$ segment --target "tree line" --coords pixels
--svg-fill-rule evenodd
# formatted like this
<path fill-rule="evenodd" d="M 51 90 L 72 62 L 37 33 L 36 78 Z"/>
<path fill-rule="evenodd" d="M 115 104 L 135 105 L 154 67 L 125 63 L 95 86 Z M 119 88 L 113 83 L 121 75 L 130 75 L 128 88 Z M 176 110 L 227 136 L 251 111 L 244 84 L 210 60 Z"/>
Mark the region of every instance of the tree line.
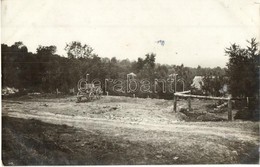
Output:
<path fill-rule="evenodd" d="M 79 80 L 89 74 L 89 80 L 98 79 L 102 81 L 106 79 L 117 80 L 126 80 L 126 75 L 132 72 L 136 74 L 136 79 L 139 80 L 145 79 L 151 82 L 151 87 L 157 86 L 158 91 L 142 92 L 135 92 L 135 97 L 148 97 L 169 99 L 173 98 L 173 92 L 164 92 L 162 83 L 155 84 L 154 80 L 166 79 L 175 79 L 168 76 L 172 74 L 178 74 L 177 79 L 181 79 L 185 81 L 184 88 L 182 84 L 176 84 L 177 91 L 188 90 L 192 90 L 192 94 L 200 94 L 218 96 L 223 96 L 219 90 L 227 83 L 228 93 L 234 97 L 246 98 L 250 100 L 250 104 L 246 104 L 249 110 L 259 111 L 259 67 L 260 53 L 258 44 L 255 38 L 248 41 L 248 46 L 244 47 L 234 43 L 229 47 L 225 48 L 225 55 L 229 57 L 229 61 L 226 68 L 214 67 L 216 68 L 205 68 L 198 66 L 197 68 L 187 67 L 183 65 L 172 65 L 156 63 L 156 53 L 147 53 L 144 57 L 140 57 L 136 60 L 132 61 L 128 59 L 119 60 L 115 57 L 111 58 L 101 57 L 93 52 L 94 50 L 91 46 L 75 41 L 66 44 L 65 49 L 67 53 L 67 57 L 63 57 L 55 53 L 57 49 L 55 45 L 47 46 L 38 46 L 36 53 L 29 52 L 26 46 L 21 42 L 16 42 L 12 45 L 1 44 L 2 56 L 2 87 L 15 87 L 21 92 L 34 92 L 55 93 L 56 89 L 65 94 L 69 93 L 69 89 L 73 88 L 77 91 L 77 84 Z M 194 89 L 191 85 L 195 76 L 203 76 L 203 83 L 200 90 Z M 106 90 L 111 95 L 117 95 L 132 96 L 132 92 L 120 92 L 112 90 L 112 86 Z M 105 94 L 103 81 L 101 86 Z"/>
<path fill-rule="evenodd" d="M 74 88 L 77 90 L 77 83 L 80 79 L 85 77 L 88 72 L 90 80 L 97 79 L 104 81 L 107 79 L 119 79 L 126 80 L 126 75 L 132 72 L 137 75 L 137 80 L 146 79 L 151 81 L 151 87 L 153 86 L 155 79 L 161 79 L 168 80 L 170 74 L 178 74 L 177 77 L 182 79 L 185 81 L 184 90 L 191 89 L 191 84 L 194 76 L 198 75 L 202 76 L 204 75 L 225 76 L 226 74 L 225 69 L 220 67 L 212 68 L 203 68 L 199 66 L 196 68 L 187 67 L 182 64 L 180 65 L 169 65 L 156 63 L 156 54 L 152 53 L 147 53 L 144 57 L 140 57 L 135 61 L 131 61 L 128 59 L 119 60 L 115 57 L 111 58 L 101 57 L 94 53 L 93 52 L 94 49 L 88 45 L 75 41 L 66 44 L 65 49 L 67 53 L 67 57 L 63 57 L 55 53 L 57 49 L 55 45 L 47 46 L 38 46 L 35 53 L 29 52 L 26 46 L 21 42 L 16 42 L 10 46 L 2 43 L 2 85 L 5 86 L 18 88 L 20 91 L 35 92 L 42 92 L 51 93 L 56 91 L 56 89 L 64 93 L 69 93 L 69 89 Z M 169 92 L 165 93 L 160 88 L 163 86 L 159 83 L 159 92 L 136 92 L 136 96 L 143 97 L 172 98 L 172 93 Z M 120 95 L 128 95 L 110 90 L 109 94 Z M 183 84 L 177 84 L 177 90 L 180 91 L 183 89 Z"/>

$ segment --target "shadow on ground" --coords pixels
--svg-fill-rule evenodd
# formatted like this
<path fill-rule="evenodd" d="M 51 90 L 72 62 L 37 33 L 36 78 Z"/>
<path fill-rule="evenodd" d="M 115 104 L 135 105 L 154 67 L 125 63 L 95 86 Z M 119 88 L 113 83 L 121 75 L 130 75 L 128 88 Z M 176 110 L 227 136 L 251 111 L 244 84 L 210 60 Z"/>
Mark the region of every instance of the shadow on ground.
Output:
<path fill-rule="evenodd" d="M 233 160 L 228 160 L 229 157 L 224 156 L 227 160 L 221 158 L 222 162 L 216 159 L 214 161 L 214 156 L 218 156 L 220 154 L 212 155 L 213 150 L 203 150 L 195 145 L 194 147 L 188 148 L 182 146 L 178 139 L 175 143 L 170 143 L 163 141 L 154 145 L 152 142 L 136 141 L 131 141 L 122 137 L 114 136 L 107 136 L 98 131 L 87 131 L 64 125 L 57 125 L 45 123 L 37 120 L 29 120 L 4 116 L 2 119 L 2 158 L 4 165 L 85 165 L 92 164 L 90 165 L 133 164 L 190 164 L 194 163 L 198 164 L 209 163 L 258 163 L 258 149 L 255 145 L 245 144 L 241 145 L 230 141 L 228 145 L 228 149 L 231 148 L 241 147 L 243 149 L 243 153 L 237 152 Z M 202 154 L 196 152 L 200 149 Z M 174 146 L 175 149 L 168 148 Z M 207 152 L 213 156 L 208 155 Z M 203 157 L 198 157 L 203 155 Z"/>

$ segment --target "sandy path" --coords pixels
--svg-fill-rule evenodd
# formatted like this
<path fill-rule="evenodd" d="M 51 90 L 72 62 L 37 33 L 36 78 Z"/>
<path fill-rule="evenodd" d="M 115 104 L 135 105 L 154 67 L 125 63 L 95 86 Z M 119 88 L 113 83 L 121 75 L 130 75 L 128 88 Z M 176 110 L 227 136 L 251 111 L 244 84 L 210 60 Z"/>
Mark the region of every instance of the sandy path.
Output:
<path fill-rule="evenodd" d="M 41 142 L 45 141 L 46 137 L 52 139 L 56 143 L 62 139 L 61 146 L 68 147 L 74 151 L 79 151 L 78 155 L 87 156 L 90 158 L 110 155 L 105 164 L 113 164 L 116 162 L 123 162 L 127 158 L 138 164 L 156 163 L 163 164 L 168 163 L 172 164 L 179 163 L 191 164 L 212 163 L 233 163 L 248 162 L 252 160 L 256 161 L 258 156 L 259 138 L 258 126 L 257 122 L 244 121 L 202 122 L 188 122 L 180 121 L 178 113 L 172 113 L 171 101 L 160 100 L 156 99 L 141 99 L 110 97 L 105 97 L 98 101 L 86 103 L 75 103 L 72 98 L 64 99 L 38 99 L 28 100 L 24 99 L 20 100 L 6 100 L 2 101 L 2 115 L 5 116 L 19 118 L 20 125 L 26 124 L 26 127 L 33 129 L 34 126 L 39 127 L 43 123 L 29 119 L 39 120 L 48 124 L 44 126 L 41 130 L 35 129 L 37 133 L 28 132 L 23 127 L 17 126 L 15 122 L 12 129 L 18 128 L 17 134 L 21 135 L 33 140 L 36 138 Z M 107 143 L 110 146 L 118 145 L 119 150 L 124 150 L 124 153 L 118 153 L 118 149 L 114 149 L 114 154 L 111 154 L 111 148 L 106 147 Z M 66 124 L 75 131 L 66 131 L 66 126 L 56 126 Z M 82 154 L 85 150 L 87 150 L 87 154 Z M 94 146 L 100 146 L 97 150 Z M 38 122 L 37 124 L 27 122 Z M 197 105 L 201 105 L 199 100 Z M 118 159 L 114 163 L 113 159 Z M 11 137 L 7 137 L 7 142 L 10 138 Z M 90 155 L 88 150 L 92 151 Z M 99 151 L 98 155 L 95 151 Z M 55 128 L 60 127 L 59 130 Z M 24 129 L 26 133 L 22 132 Z"/>
<path fill-rule="evenodd" d="M 56 114 L 51 113 L 47 112 L 43 112 L 32 114 L 17 112 L 10 112 L 6 114 L 11 117 L 21 118 L 28 119 L 35 119 L 40 120 L 47 123 L 58 124 L 64 124 L 78 128 L 81 128 L 87 130 L 93 129 L 97 129 L 106 132 L 111 132 L 115 127 L 120 128 L 124 128 L 140 130 L 145 131 L 155 131 L 175 133 L 183 133 L 198 134 L 208 136 L 212 135 L 225 138 L 236 138 L 237 140 L 250 141 L 257 143 L 258 139 L 257 134 L 253 132 L 244 131 L 236 128 L 228 127 L 229 128 L 223 127 L 208 127 L 200 125 L 196 125 L 187 123 L 186 125 L 176 123 L 168 125 L 158 125 L 145 123 L 139 122 L 141 123 L 134 123 L 128 122 L 128 123 L 116 120 L 111 120 L 95 118 L 91 118 L 79 116 L 72 116 Z"/>

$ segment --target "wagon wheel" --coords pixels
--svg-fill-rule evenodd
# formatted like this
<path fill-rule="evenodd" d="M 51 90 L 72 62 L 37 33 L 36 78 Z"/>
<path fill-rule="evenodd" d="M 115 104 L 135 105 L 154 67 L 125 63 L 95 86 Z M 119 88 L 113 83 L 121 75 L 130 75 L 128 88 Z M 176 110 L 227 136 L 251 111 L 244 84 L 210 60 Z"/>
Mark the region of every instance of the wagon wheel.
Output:
<path fill-rule="evenodd" d="M 101 96 L 100 91 L 99 93 L 98 91 L 96 95 L 98 100 L 99 98 L 100 100 Z"/>
<path fill-rule="evenodd" d="M 97 90 L 94 91 L 95 99 L 98 99 L 98 94 Z"/>
<path fill-rule="evenodd" d="M 93 100 L 95 95 L 94 94 L 93 92 L 90 92 L 88 98 L 91 102 Z"/>
<path fill-rule="evenodd" d="M 100 95 L 98 94 L 96 94 L 96 99 L 100 99 Z"/>

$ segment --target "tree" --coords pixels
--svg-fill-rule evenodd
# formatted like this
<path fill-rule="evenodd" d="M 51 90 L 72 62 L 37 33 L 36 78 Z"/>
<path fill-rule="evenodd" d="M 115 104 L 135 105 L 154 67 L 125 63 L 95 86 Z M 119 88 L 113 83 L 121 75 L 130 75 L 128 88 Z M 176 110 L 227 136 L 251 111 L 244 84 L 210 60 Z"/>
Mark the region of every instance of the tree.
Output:
<path fill-rule="evenodd" d="M 255 117 L 255 113 L 258 111 L 259 103 L 259 78 L 259 74 L 258 70 L 259 66 L 259 62 L 260 52 L 255 38 L 254 38 L 249 41 L 246 41 L 250 44 L 246 48 L 242 48 L 238 45 L 237 44 L 233 44 L 228 48 L 225 49 L 225 53 L 229 56 L 229 62 L 227 65 L 228 69 L 227 70 L 227 74 L 229 78 L 229 90 L 233 97 L 248 97 L 250 98 L 250 102 L 248 106 L 249 108 L 250 113 L 249 118 Z"/>
<path fill-rule="evenodd" d="M 229 77 L 229 81 L 230 93 L 235 97 L 251 97 L 256 96 L 258 85 L 258 77 L 259 55 L 259 51 L 257 47 L 258 43 L 254 40 L 256 39 L 250 39 L 252 40 L 247 42 L 249 42 L 249 46 L 245 49 L 236 44 L 232 44 L 228 49 L 227 47 L 225 51 L 229 58 L 229 62 L 227 65 L 228 69 L 227 70 L 227 74 Z"/>
<path fill-rule="evenodd" d="M 154 69 L 155 65 L 155 60 L 156 54 L 152 53 L 151 54 L 147 54 L 145 55 L 146 57 L 144 61 L 146 65 L 147 63 L 150 67 L 150 68 Z"/>
<path fill-rule="evenodd" d="M 57 47 L 53 45 L 49 46 L 42 46 L 40 44 L 36 50 L 37 54 L 40 55 L 52 55 L 56 53 L 57 49 Z"/>
<path fill-rule="evenodd" d="M 144 60 L 142 58 L 138 58 L 136 65 L 137 72 L 141 72 L 139 71 L 142 70 L 144 65 Z"/>
<path fill-rule="evenodd" d="M 19 50 L 19 52 L 23 52 L 24 53 L 28 52 L 28 51 L 27 47 L 22 43 L 24 42 L 18 41 L 20 42 L 16 42 L 11 46 L 13 49 L 14 50 Z"/>
<path fill-rule="evenodd" d="M 84 45 L 77 41 L 72 41 L 71 43 L 67 44 L 66 45 L 65 49 L 67 52 L 68 58 L 72 59 L 73 58 L 89 58 L 93 57 L 93 49 L 89 46 L 85 44 Z"/>
<path fill-rule="evenodd" d="M 138 60 L 137 65 L 140 70 L 140 75 L 142 78 L 151 79 L 149 80 L 154 80 L 155 76 L 155 59 L 156 55 L 153 53 L 149 54 L 144 55 L 147 57 L 143 60 L 142 58 L 138 58 Z"/>
<path fill-rule="evenodd" d="M 201 85 L 202 91 L 206 93 L 206 95 L 216 96 L 217 97 L 221 95 L 221 92 L 220 91 L 223 87 L 225 83 L 224 78 L 223 76 L 218 75 L 214 75 L 214 76 L 209 73 L 210 74 L 205 75 L 202 80 L 203 81 L 203 85 L 201 82 Z"/>

